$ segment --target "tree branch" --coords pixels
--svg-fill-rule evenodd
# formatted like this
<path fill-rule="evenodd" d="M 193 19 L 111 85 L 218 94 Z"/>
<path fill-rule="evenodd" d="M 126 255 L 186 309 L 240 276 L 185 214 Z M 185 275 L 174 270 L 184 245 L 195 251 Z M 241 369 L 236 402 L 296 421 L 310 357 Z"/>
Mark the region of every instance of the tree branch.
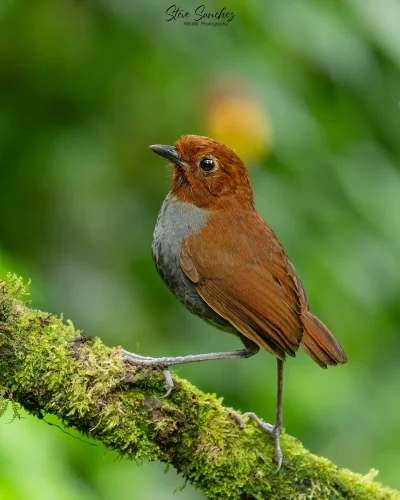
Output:
<path fill-rule="evenodd" d="M 282 434 L 282 444 L 285 460 L 280 472 L 275 474 L 273 440 L 250 421 L 242 431 L 216 396 L 205 394 L 186 381 L 174 376 L 175 387 L 168 399 L 160 399 L 164 389 L 164 377 L 159 371 L 128 366 L 123 362 L 120 349 L 106 347 L 99 339 L 86 336 L 75 330 L 73 324 L 53 315 L 29 308 L 21 299 L 28 292 L 21 279 L 9 274 L 0 284 L 0 413 L 7 399 L 17 402 L 31 413 L 42 418 L 45 413 L 55 414 L 64 424 L 98 440 L 127 458 L 158 460 L 170 464 L 210 499 L 358 499 L 399 499 L 399 493 L 374 482 L 375 470 L 364 476 L 338 467 L 325 459 L 311 454 L 293 437 Z"/>

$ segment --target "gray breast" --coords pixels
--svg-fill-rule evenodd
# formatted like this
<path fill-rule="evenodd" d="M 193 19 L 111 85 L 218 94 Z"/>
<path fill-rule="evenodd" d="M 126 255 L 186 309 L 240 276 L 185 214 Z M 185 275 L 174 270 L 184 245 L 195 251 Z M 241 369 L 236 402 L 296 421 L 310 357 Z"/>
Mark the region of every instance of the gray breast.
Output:
<path fill-rule="evenodd" d="M 194 285 L 186 276 L 182 270 L 179 262 L 180 258 L 182 241 L 186 239 L 191 233 L 197 233 L 203 228 L 210 216 L 209 212 L 192 204 L 178 200 L 175 196 L 169 194 L 166 198 L 159 213 L 154 233 L 152 246 L 153 256 L 158 272 L 167 286 L 178 299 L 192 312 L 217 327 L 226 331 L 235 332 L 234 328 L 230 324 L 211 309 L 199 296 Z"/>

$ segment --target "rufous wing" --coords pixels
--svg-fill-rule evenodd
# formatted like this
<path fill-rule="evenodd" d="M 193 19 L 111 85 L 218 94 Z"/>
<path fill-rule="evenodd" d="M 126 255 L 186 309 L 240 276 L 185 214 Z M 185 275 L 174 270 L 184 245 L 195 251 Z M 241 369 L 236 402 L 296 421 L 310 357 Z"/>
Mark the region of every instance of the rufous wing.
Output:
<path fill-rule="evenodd" d="M 287 265 L 288 260 L 279 242 L 267 224 L 256 213 L 233 214 L 229 219 L 217 215 L 211 218 L 204 229 L 198 233 L 190 235 L 183 243 L 180 264 L 187 277 L 194 283 L 199 294 L 210 307 L 234 326 L 240 333 L 278 357 L 283 358 L 285 353 L 294 356 L 302 339 L 303 327 L 301 316 L 302 306 L 297 286 Z"/>

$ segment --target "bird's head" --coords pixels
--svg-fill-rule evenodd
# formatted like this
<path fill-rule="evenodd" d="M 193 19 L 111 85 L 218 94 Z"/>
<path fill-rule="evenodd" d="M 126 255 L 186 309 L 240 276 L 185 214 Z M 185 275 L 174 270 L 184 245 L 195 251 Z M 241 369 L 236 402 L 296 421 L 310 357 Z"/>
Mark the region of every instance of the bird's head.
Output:
<path fill-rule="evenodd" d="M 180 138 L 174 146 L 156 145 L 149 146 L 151 150 L 170 161 L 173 166 L 173 186 L 171 192 L 181 200 L 192 203 L 201 208 L 205 208 L 210 210 L 239 207 L 239 208 L 253 210 L 254 206 L 253 195 L 248 174 L 245 166 L 239 157 L 228 147 L 207 137 L 192 135 L 187 135 Z"/>

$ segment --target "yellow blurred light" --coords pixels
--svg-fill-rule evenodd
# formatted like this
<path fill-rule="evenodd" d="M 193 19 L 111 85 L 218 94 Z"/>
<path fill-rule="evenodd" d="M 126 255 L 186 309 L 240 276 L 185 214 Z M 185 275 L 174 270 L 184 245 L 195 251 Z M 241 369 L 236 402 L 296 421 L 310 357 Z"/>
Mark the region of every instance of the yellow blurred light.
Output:
<path fill-rule="evenodd" d="M 208 135 L 232 148 L 239 156 L 245 160 L 257 161 L 266 156 L 269 152 L 271 148 L 271 126 L 269 118 L 261 103 L 243 93 L 233 95 L 219 93 L 211 99 L 206 114 L 206 126 Z"/>

